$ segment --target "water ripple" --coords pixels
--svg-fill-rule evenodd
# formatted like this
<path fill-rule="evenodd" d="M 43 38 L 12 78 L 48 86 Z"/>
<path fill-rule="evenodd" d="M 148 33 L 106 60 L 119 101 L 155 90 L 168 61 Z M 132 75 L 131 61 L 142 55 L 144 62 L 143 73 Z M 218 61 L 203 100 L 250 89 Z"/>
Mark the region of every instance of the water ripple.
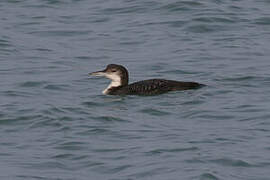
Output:
<path fill-rule="evenodd" d="M 167 153 L 177 153 L 179 152 L 190 151 L 188 152 L 192 151 L 196 151 L 200 149 L 196 147 L 190 147 L 188 148 L 176 148 L 168 149 L 170 148 L 164 149 L 158 149 L 152 150 L 148 152 L 146 152 L 146 154 L 151 156 L 156 154 Z"/>
<path fill-rule="evenodd" d="M 101 122 L 130 122 L 128 120 L 120 118 L 121 117 L 106 116 L 97 116 L 99 117 L 94 117 L 92 118 Z"/>
<path fill-rule="evenodd" d="M 147 109 L 143 109 L 139 111 L 139 112 L 155 116 L 165 116 L 170 114 L 170 112 L 163 111 L 155 109 L 149 108 L 145 108 Z"/>
<path fill-rule="evenodd" d="M 241 167 L 252 167 L 254 166 L 245 161 L 241 160 L 232 159 L 224 158 L 220 158 L 222 159 L 218 159 L 212 160 L 210 161 L 220 165 L 225 166 Z"/>
<path fill-rule="evenodd" d="M 106 14 L 110 15 L 113 14 L 122 14 L 137 13 L 142 13 L 146 11 L 147 9 L 144 7 L 135 5 L 133 6 L 127 6 L 129 7 L 125 6 L 126 7 L 109 8 L 103 9 L 103 13 Z"/>
<path fill-rule="evenodd" d="M 71 87 L 69 85 L 65 84 L 49 84 L 45 86 L 44 85 L 44 89 L 52 90 L 61 91 L 65 90 L 66 88 Z"/>
<path fill-rule="evenodd" d="M 236 20 L 224 17 L 213 17 L 209 16 L 211 17 L 202 17 L 194 18 L 191 20 L 195 21 L 207 23 L 234 23 L 235 21 Z"/>
<path fill-rule="evenodd" d="M 202 180 L 218 180 L 220 179 L 211 173 L 205 173 L 201 175 L 200 175 L 199 179 Z"/>
<path fill-rule="evenodd" d="M 37 31 L 29 32 L 29 34 L 31 34 L 41 36 L 47 37 L 49 36 L 58 37 L 65 36 L 63 37 L 68 37 L 82 35 L 86 35 L 92 32 L 88 30 L 51 30 L 49 31 Z"/>
<path fill-rule="evenodd" d="M 227 28 L 225 26 L 217 25 L 212 25 L 198 24 L 196 25 L 191 25 L 185 28 L 185 31 L 189 32 L 198 33 L 208 33 L 220 31 L 225 31 Z"/>
<path fill-rule="evenodd" d="M 28 88 L 33 87 L 39 87 L 49 82 L 43 81 L 26 81 L 28 82 L 24 82 L 19 85 L 22 87 L 30 87 Z"/>
<path fill-rule="evenodd" d="M 169 12 L 180 12 L 192 10 L 194 8 L 202 7 L 204 6 L 203 3 L 195 1 L 179 1 L 181 2 L 176 2 L 167 4 L 165 5 L 160 8 L 161 10 L 165 10 Z"/>
<path fill-rule="evenodd" d="M 28 124 L 28 121 L 32 121 L 33 119 L 38 120 L 38 119 L 42 119 L 44 117 L 41 115 L 23 115 L 25 116 L 20 116 L 9 118 L 4 118 L 0 120 L 0 124 L 5 125 L 13 125 Z"/>
<path fill-rule="evenodd" d="M 85 143 L 73 141 L 69 142 L 65 142 L 60 144 L 53 148 L 58 149 L 73 151 L 78 151 L 84 149 Z"/>
<path fill-rule="evenodd" d="M 261 25 L 270 25 L 270 18 L 268 17 L 263 17 L 261 18 L 255 19 L 254 24 Z"/>

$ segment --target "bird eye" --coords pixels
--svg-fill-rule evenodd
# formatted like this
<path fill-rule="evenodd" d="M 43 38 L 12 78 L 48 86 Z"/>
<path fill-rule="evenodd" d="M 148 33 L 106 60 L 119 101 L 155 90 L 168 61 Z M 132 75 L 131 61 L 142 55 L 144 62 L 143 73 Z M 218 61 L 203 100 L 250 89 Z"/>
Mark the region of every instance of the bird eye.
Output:
<path fill-rule="evenodd" d="M 114 69 L 112 70 L 110 71 L 112 72 L 116 72 L 116 70 Z"/>

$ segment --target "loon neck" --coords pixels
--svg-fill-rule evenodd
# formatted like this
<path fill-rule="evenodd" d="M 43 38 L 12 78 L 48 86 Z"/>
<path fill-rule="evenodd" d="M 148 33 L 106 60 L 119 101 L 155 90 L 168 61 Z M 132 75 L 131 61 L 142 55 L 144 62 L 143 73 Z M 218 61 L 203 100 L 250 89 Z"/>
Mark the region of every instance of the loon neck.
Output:
<path fill-rule="evenodd" d="M 128 81 L 122 81 L 124 80 L 119 78 L 119 80 L 115 80 L 115 79 L 111 81 L 111 82 L 108 87 L 104 90 L 103 91 L 102 93 L 105 94 L 109 94 L 112 89 L 117 88 L 121 86 L 125 86 L 128 85 Z"/>

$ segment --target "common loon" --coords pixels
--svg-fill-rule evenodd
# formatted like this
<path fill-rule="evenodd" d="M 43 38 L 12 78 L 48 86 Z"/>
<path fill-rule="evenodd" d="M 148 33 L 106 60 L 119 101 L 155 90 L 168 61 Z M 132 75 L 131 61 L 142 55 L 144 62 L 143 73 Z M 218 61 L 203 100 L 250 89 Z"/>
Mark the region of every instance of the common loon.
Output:
<path fill-rule="evenodd" d="M 108 87 L 103 91 L 103 94 L 110 95 L 156 95 L 171 91 L 183 90 L 196 89 L 201 87 L 205 85 L 194 82 L 183 82 L 171 80 L 159 79 L 152 79 L 140 81 L 130 84 L 128 84 L 129 78 L 128 72 L 126 68 L 121 65 L 113 64 L 108 64 L 105 70 L 89 73 L 89 75 L 100 76 L 104 76 L 112 80 Z"/>

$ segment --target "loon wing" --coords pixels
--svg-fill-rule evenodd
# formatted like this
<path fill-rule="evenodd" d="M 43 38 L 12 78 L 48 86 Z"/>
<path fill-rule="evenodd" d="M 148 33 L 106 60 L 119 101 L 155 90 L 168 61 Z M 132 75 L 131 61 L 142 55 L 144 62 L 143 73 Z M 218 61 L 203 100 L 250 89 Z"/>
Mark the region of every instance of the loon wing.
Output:
<path fill-rule="evenodd" d="M 164 93 L 170 91 L 181 90 L 194 89 L 199 87 L 200 85 L 199 83 L 191 82 L 183 82 L 170 80 L 158 79 L 148 79 L 150 80 L 145 80 L 136 82 L 129 85 L 121 88 L 117 90 L 116 94 L 121 94 L 140 95 L 154 95 Z"/>

